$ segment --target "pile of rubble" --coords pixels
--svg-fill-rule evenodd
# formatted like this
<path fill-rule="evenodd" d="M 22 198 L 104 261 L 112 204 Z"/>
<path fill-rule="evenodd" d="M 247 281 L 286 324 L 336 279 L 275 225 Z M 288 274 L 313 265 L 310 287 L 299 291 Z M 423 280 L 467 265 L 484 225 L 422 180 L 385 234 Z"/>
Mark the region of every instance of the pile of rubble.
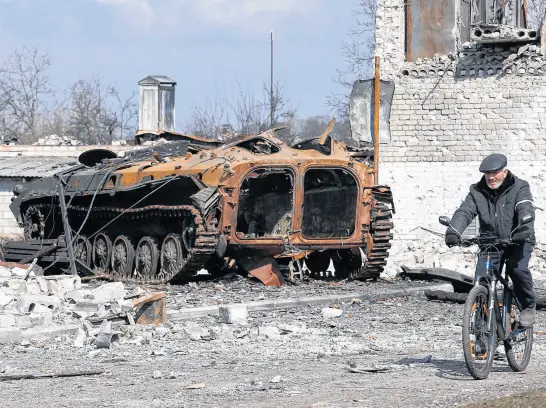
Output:
<path fill-rule="evenodd" d="M 46 146 L 78 146 L 83 144 L 82 142 L 72 137 L 68 136 L 61 136 L 54 134 L 41 138 L 39 138 L 37 142 L 33 143 L 33 145 Z"/>
<path fill-rule="evenodd" d="M 117 338 L 116 329 L 123 325 L 148 324 L 158 325 L 166 320 L 165 293 L 149 293 L 139 288 L 127 291 L 121 282 L 106 283 L 93 288 L 88 284 L 83 284 L 79 276 L 66 275 L 44 276 L 40 267 L 33 265 L 28 266 L 0 262 L 0 344 L 27 344 L 54 339 L 60 336 L 71 336 L 76 347 L 82 347 L 86 344 L 95 344 L 97 348 L 109 348 L 111 342 Z"/>
<path fill-rule="evenodd" d="M 413 241 L 405 245 L 400 245 L 392 250 L 391 256 L 398 260 L 392 263 L 387 271 L 387 275 L 392 278 L 403 272 L 403 267 L 416 268 L 443 268 L 453 270 L 468 276 L 474 276 L 477 259 L 475 247 L 465 248 L 447 248 L 443 242 L 439 241 Z M 535 279 L 543 280 L 546 279 L 546 244 L 538 243 L 534 248 L 529 265 L 530 271 Z"/>
<path fill-rule="evenodd" d="M 437 54 L 432 58 L 420 58 L 414 62 L 404 63 L 399 74 L 403 77 L 413 77 L 417 78 L 428 77 L 441 77 L 445 75 L 461 77 L 476 77 L 506 74 L 527 74 L 542 75 L 546 70 L 546 57 L 541 52 L 539 45 L 529 44 L 519 47 L 484 46 L 467 42 L 462 45 L 460 52 L 443 55 Z"/>

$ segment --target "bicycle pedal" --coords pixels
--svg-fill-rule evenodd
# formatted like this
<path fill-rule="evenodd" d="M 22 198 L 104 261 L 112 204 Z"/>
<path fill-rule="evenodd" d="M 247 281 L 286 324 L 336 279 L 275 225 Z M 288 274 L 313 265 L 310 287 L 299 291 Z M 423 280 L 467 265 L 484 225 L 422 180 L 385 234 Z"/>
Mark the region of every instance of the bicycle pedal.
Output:
<path fill-rule="evenodd" d="M 507 358 L 503 355 L 498 354 L 500 355 L 495 355 L 494 358 L 495 361 L 505 361 L 506 359 Z"/>

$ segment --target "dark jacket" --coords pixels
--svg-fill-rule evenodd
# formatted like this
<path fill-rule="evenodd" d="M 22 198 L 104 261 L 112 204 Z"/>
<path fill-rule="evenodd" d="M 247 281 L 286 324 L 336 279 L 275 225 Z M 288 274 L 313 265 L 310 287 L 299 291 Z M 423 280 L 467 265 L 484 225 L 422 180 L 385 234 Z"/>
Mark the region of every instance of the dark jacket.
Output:
<path fill-rule="evenodd" d="M 508 239 L 512 230 L 518 225 L 518 218 L 523 213 L 529 212 L 534 215 L 535 210 L 532 204 L 533 199 L 528 182 L 517 177 L 509 171 L 500 189 L 493 190 L 488 187 L 483 176 L 478 183 L 471 185 L 469 193 L 461 205 L 453 215 L 451 225 L 461 233 L 465 230 L 473 219 L 478 215 L 481 236 L 495 236 L 501 239 Z M 529 242 L 535 244 L 534 221 L 518 229 L 516 232 L 526 230 L 529 234 Z"/>

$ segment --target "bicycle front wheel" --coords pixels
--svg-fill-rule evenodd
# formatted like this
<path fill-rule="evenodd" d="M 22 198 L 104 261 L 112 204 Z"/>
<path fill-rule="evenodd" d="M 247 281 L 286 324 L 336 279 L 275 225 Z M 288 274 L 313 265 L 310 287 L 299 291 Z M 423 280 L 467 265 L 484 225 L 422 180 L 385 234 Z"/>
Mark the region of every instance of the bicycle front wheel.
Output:
<path fill-rule="evenodd" d="M 531 327 L 524 330 L 519 329 L 519 310 L 512 293 L 508 291 L 507 298 L 508 311 L 503 322 L 507 339 L 504 341 L 504 345 L 508 364 L 513 371 L 518 372 L 524 371 L 527 367 L 530 361 L 533 338 L 533 328 Z"/>
<path fill-rule="evenodd" d="M 462 333 L 463 349 L 466 366 L 473 378 L 479 380 L 487 378 L 491 369 L 494 360 L 496 345 L 496 320 L 494 315 L 489 319 L 490 312 L 488 308 L 488 302 L 489 296 L 487 288 L 480 285 L 473 288 L 468 294 L 464 309 Z"/>

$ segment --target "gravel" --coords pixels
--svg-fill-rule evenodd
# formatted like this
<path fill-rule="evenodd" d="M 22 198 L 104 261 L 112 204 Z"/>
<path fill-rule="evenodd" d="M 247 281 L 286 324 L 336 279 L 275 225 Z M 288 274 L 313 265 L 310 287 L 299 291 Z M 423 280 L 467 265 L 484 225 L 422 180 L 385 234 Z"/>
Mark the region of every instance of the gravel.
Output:
<path fill-rule="evenodd" d="M 37 406 L 46 407 L 373 407 L 421 407 L 456 406 L 539 389 L 546 379 L 546 336 L 536 334 L 531 362 L 525 374 L 512 373 L 503 359 L 496 361 L 489 379 L 477 382 L 471 378 L 464 363 L 461 344 L 461 324 L 463 305 L 428 301 L 422 294 L 395 298 L 324 305 L 274 312 L 248 312 L 247 325 L 225 324 L 218 317 L 208 317 L 177 323 L 167 323 L 159 327 L 121 326 L 119 338 L 107 349 L 97 349 L 91 340 L 75 348 L 73 337 L 60 337 L 54 341 L 17 346 L 4 346 L 0 351 L 0 375 L 98 369 L 105 369 L 105 374 L 83 377 L 51 378 L 0 382 L 3 407 Z M 221 282 L 201 282 L 196 286 L 166 287 L 169 307 L 185 307 L 255 300 L 260 297 L 271 298 L 311 296 L 358 291 L 374 292 L 388 288 L 422 285 L 423 282 L 370 283 L 309 281 L 300 285 L 268 289 L 241 278 Z M 546 312 L 538 310 L 536 331 L 544 331 L 546 326 Z M 323 308 L 341 309 L 341 317 L 323 318 Z M 540 283 L 537 292 L 546 293 L 546 288 Z"/>

